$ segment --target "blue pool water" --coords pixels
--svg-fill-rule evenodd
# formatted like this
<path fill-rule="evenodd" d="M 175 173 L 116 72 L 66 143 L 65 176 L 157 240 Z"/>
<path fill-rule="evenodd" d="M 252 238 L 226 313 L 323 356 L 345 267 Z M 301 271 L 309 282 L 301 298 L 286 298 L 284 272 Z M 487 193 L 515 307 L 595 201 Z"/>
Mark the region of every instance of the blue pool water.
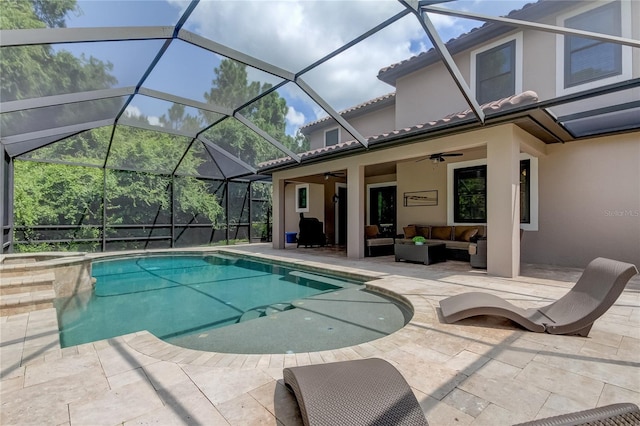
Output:
<path fill-rule="evenodd" d="M 339 288 L 337 279 L 332 283 L 316 281 L 297 274 L 291 269 L 251 261 L 220 256 L 156 256 L 113 260 L 94 263 L 92 269 L 96 282 L 92 295 L 82 294 L 73 298 L 56 300 L 61 322 L 61 341 L 63 346 L 75 345 L 143 330 L 147 330 L 162 339 L 198 332 L 207 329 L 240 322 L 243 318 L 259 317 L 269 309 L 287 309 L 291 301 Z"/>
<path fill-rule="evenodd" d="M 56 300 L 62 347 L 71 346 L 145 330 L 164 340 L 181 346 L 206 350 L 253 353 L 315 350 L 315 345 L 327 346 L 314 333 L 325 333 L 330 346 L 342 346 L 352 343 L 345 330 L 338 339 L 335 332 L 342 329 L 341 311 L 348 309 L 351 316 L 360 309 L 364 309 L 363 316 L 372 316 L 371 307 L 387 310 L 396 304 L 359 291 L 364 287 L 360 283 L 265 263 L 221 255 L 160 255 L 125 258 L 93 262 L 92 269 L 96 282 L 94 291 Z M 388 325 L 364 324 L 383 320 L 361 317 L 363 324 L 352 331 L 357 335 L 356 340 L 379 338 L 389 333 Z M 291 325 L 292 320 L 303 324 L 292 328 L 305 334 L 294 338 L 306 341 L 302 346 L 291 341 L 295 336 L 274 336 Z M 394 308 L 398 313 L 378 314 L 378 318 L 397 316 L 392 328 L 396 329 L 404 325 L 407 314 L 402 309 Z M 339 312 L 334 312 L 336 300 L 330 309 L 327 301 L 336 297 L 343 302 Z M 349 309 L 344 302 L 359 303 L 356 309 Z M 354 318 L 346 320 L 353 329 Z M 303 309 L 315 305 L 313 312 Z"/>

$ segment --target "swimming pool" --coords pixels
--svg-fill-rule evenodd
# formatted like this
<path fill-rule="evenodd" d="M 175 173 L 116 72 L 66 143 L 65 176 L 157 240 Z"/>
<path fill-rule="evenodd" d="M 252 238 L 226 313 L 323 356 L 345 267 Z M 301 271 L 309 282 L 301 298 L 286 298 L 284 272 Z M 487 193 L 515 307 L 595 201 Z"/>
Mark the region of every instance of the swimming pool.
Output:
<path fill-rule="evenodd" d="M 285 353 L 333 349 L 376 339 L 396 331 L 409 321 L 411 313 L 405 305 L 385 296 L 365 290 L 362 281 L 337 277 L 295 266 L 286 266 L 219 254 L 182 254 L 143 256 L 111 259 L 93 262 L 92 270 L 96 281 L 94 290 L 56 300 L 61 346 L 67 347 L 145 330 L 170 343 L 188 348 L 221 352 L 244 353 Z"/>

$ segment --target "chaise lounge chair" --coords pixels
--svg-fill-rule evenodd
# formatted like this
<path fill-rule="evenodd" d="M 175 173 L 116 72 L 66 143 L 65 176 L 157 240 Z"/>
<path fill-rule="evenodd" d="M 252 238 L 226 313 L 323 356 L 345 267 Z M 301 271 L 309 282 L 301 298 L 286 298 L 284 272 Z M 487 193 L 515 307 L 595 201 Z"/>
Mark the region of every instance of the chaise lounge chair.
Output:
<path fill-rule="evenodd" d="M 573 288 L 565 295 L 552 304 L 539 308 L 522 309 L 495 295 L 478 292 L 470 292 L 450 297 L 439 302 L 444 320 L 448 323 L 479 315 L 490 315 L 508 318 L 530 331 L 558 334 L 587 336 L 594 322 L 610 308 L 620 295 L 629 280 L 638 272 L 635 266 L 631 264 L 603 258 L 598 258 L 590 262 Z"/>
<path fill-rule="evenodd" d="M 398 370 L 386 361 L 376 358 L 354 360 L 286 368 L 283 371 L 285 385 L 296 397 L 305 426 L 338 425 L 405 425 L 428 426 L 427 421 L 417 400 L 408 384 Z"/>
<path fill-rule="evenodd" d="M 551 417 L 541 419 L 519 424 L 513 426 L 617 426 L 631 426 L 640 424 L 640 410 L 637 405 L 630 403 L 618 403 L 592 409 Z"/>

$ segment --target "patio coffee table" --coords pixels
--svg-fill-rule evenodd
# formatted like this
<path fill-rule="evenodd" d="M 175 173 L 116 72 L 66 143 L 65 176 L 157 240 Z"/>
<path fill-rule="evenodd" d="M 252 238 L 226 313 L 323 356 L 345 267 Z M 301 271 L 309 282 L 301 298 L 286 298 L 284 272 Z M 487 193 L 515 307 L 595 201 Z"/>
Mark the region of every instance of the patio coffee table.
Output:
<path fill-rule="evenodd" d="M 394 248 L 395 254 L 395 261 L 406 260 L 404 261 L 423 263 L 429 265 L 434 263 L 446 261 L 446 245 L 443 243 L 426 243 L 422 245 L 408 244 L 395 244 Z"/>

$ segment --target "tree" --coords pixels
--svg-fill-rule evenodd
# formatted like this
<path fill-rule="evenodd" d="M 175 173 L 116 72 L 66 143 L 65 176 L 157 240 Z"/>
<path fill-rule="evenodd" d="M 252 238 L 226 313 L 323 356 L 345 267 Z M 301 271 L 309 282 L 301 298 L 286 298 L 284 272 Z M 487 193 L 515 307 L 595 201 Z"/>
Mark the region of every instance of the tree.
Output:
<path fill-rule="evenodd" d="M 212 89 L 203 95 L 207 101 L 212 104 L 232 109 L 236 109 L 248 100 L 268 91 L 273 87 L 269 83 L 249 82 L 246 65 L 225 58 L 214 71 L 215 77 L 212 81 Z M 206 131 L 205 137 L 222 147 L 235 156 L 250 164 L 256 165 L 264 161 L 287 155 L 242 124 L 232 119 L 228 119 Z M 288 109 L 286 101 L 275 90 L 242 109 L 240 113 L 286 147 L 295 152 L 308 149 L 308 142 L 300 137 L 293 137 L 286 134 L 286 116 Z M 205 119 L 212 121 L 214 117 L 209 113 L 204 112 Z"/>

